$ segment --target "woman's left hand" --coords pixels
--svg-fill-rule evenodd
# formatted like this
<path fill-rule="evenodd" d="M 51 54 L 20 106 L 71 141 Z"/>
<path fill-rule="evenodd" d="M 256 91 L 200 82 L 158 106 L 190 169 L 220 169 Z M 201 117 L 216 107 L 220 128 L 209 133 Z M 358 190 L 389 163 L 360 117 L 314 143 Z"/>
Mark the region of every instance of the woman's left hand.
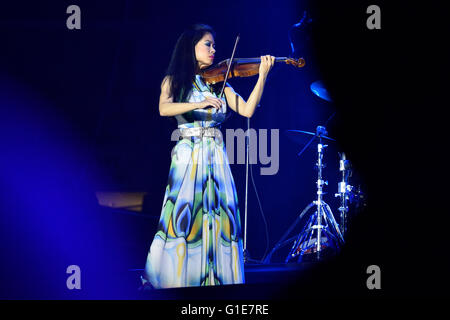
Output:
<path fill-rule="evenodd" d="M 274 56 L 266 55 L 265 56 L 261 56 L 261 61 L 259 70 L 259 74 L 264 76 L 268 76 L 267 75 L 273 66 L 275 61 L 275 57 Z"/>

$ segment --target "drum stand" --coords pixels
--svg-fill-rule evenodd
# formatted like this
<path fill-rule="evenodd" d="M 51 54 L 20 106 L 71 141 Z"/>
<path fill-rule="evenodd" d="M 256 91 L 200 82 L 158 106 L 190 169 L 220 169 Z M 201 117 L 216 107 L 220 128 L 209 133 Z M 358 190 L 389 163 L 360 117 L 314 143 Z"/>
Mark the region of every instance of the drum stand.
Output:
<path fill-rule="evenodd" d="M 344 239 L 336 221 L 328 204 L 322 199 L 323 193 L 323 185 L 329 183 L 323 180 L 322 173 L 322 168 L 325 166 L 323 162 L 323 152 L 327 145 L 322 145 L 322 137 L 327 133 L 324 127 L 318 126 L 315 138 L 319 139 L 317 147 L 318 159 L 316 164 L 318 169 L 317 190 L 317 199 L 308 205 L 301 213 L 294 224 L 286 232 L 266 258 L 263 263 L 269 263 L 272 255 L 276 250 L 296 238 L 291 250 L 285 260 L 286 263 L 298 256 L 298 262 L 301 262 L 305 253 L 316 253 L 317 260 L 321 260 L 321 253 L 325 247 L 324 242 L 333 243 L 338 250 L 344 242 Z M 284 240 L 289 234 L 295 226 L 311 208 L 315 207 L 316 211 L 311 215 L 307 223 L 300 234 L 285 241 Z"/>
<path fill-rule="evenodd" d="M 348 209 L 347 202 L 349 198 L 348 194 L 352 191 L 352 186 L 348 184 L 348 179 L 351 174 L 351 166 L 350 162 L 346 158 L 345 153 L 340 153 L 339 169 L 342 173 L 342 180 L 338 184 L 338 193 L 335 194 L 335 197 L 340 197 L 340 206 L 338 209 L 340 213 L 340 230 L 343 236 L 345 237 L 347 231 L 347 227 L 348 223 L 347 218 Z"/>

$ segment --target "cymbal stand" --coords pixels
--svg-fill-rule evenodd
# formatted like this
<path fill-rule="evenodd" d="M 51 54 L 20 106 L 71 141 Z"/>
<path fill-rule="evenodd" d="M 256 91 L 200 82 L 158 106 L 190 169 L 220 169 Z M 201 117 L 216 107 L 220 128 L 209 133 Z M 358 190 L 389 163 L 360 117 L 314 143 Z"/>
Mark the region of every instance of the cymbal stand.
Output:
<path fill-rule="evenodd" d="M 327 241 L 329 240 L 334 243 L 337 249 L 343 244 L 344 240 L 338 225 L 334 217 L 328 204 L 322 199 L 323 195 L 323 186 L 328 184 L 328 182 L 323 180 L 322 170 L 325 165 L 323 162 L 323 155 L 324 149 L 328 146 L 322 144 L 322 136 L 326 135 L 326 131 L 324 127 L 319 126 L 317 129 L 317 136 L 319 140 L 317 147 L 318 160 L 316 164 L 318 169 L 317 190 L 317 199 L 307 206 L 302 213 L 303 216 L 310 208 L 316 207 L 316 211 L 313 213 L 294 243 L 294 244 L 285 261 L 286 263 L 297 256 L 298 256 L 298 262 L 301 262 L 303 255 L 308 251 L 315 252 L 318 260 L 321 258 L 322 245 L 323 239 L 323 232 L 327 237 Z M 313 247 L 309 246 L 315 234 L 316 241 Z"/>

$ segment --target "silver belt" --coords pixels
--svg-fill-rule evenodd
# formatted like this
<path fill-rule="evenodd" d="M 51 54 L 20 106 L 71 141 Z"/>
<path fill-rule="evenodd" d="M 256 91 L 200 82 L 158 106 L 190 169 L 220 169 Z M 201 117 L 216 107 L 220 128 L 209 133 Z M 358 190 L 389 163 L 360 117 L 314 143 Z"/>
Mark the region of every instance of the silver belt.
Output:
<path fill-rule="evenodd" d="M 219 133 L 215 130 L 217 130 L 221 131 L 215 127 L 196 127 L 192 128 L 179 128 L 181 135 L 181 137 L 189 137 L 193 136 L 202 137 L 214 137 L 218 135 Z"/>

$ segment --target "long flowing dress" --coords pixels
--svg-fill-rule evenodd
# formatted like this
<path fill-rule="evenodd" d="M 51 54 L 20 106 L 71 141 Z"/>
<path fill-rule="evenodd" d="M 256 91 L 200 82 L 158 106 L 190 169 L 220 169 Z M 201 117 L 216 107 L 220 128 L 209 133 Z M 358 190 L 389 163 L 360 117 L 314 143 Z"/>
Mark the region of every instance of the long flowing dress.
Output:
<path fill-rule="evenodd" d="M 223 139 L 205 136 L 195 137 L 181 137 L 172 150 L 170 170 L 159 223 L 148 253 L 145 268 L 141 280 L 144 286 L 150 284 L 155 288 L 164 288 L 215 285 L 236 284 L 244 283 L 244 267 L 240 217 L 236 190 Z M 224 97 L 222 107 L 219 111 L 214 108 L 198 109 L 176 116 L 179 129 L 199 127 L 219 127 L 226 117 L 227 108 Z M 217 97 L 209 86 L 203 83 L 198 74 L 193 83 L 192 90 L 187 98 L 187 102 L 199 102 L 208 97 Z"/>

